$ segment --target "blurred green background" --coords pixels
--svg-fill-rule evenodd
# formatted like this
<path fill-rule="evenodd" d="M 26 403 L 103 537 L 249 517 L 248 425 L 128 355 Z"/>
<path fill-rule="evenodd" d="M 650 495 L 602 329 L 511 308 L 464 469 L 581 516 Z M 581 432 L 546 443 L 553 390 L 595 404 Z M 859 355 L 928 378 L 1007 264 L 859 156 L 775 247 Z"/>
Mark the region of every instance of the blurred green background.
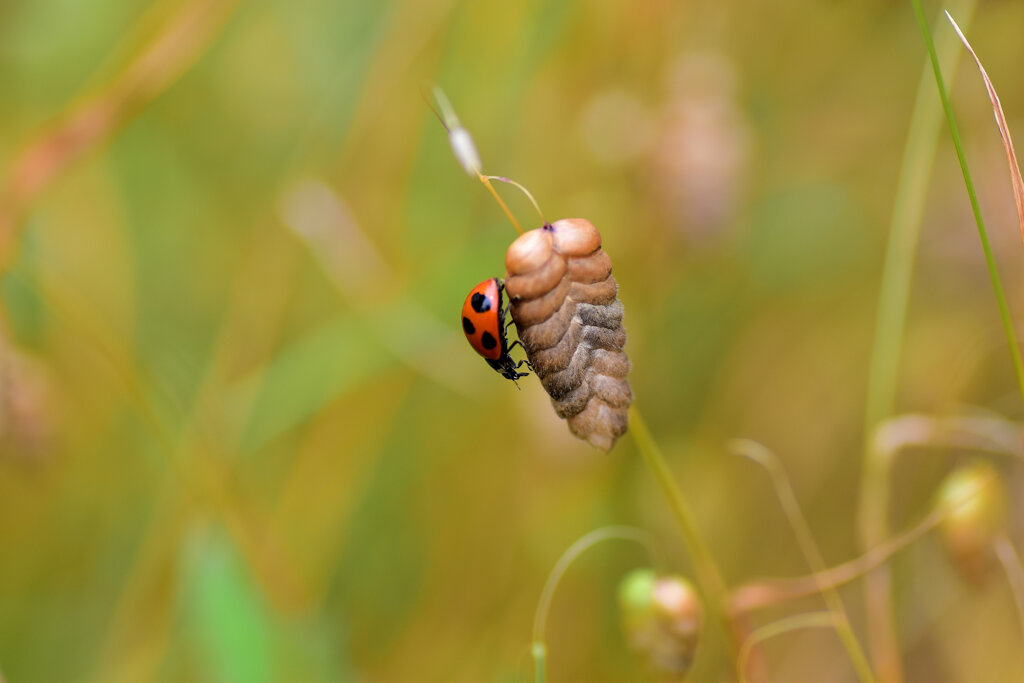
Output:
<path fill-rule="evenodd" d="M 625 306 L 633 391 L 730 583 L 808 571 L 764 474 L 722 447 L 734 435 L 757 439 L 781 454 L 828 563 L 854 558 L 866 376 L 889 216 L 924 53 L 908 2 L 883 1 L 679 2 L 250 0 L 148 3 L 140 0 L 16 0 L 0 3 L 0 151 L 6 200 L 17 228 L 1 287 L 5 323 L 0 370 L 0 673 L 5 681 L 528 681 L 531 618 L 547 571 L 573 540 L 602 524 L 632 524 L 654 531 L 675 571 L 692 573 L 672 518 L 628 435 L 608 456 L 571 437 L 532 377 L 517 391 L 482 362 L 462 339 L 457 312 L 472 285 L 503 272 L 503 252 L 515 233 L 492 199 L 452 158 L 444 131 L 420 97 L 424 80 L 442 85 L 476 141 L 486 169 L 529 186 L 549 219 L 583 215 L 601 229 Z M 943 136 L 928 197 L 899 382 L 898 409 L 938 414 L 971 404 L 1019 418 L 1011 368 L 955 158 Z M 898 623 L 912 680 L 999 680 L 1024 672 L 1018 629 L 1005 581 L 966 586 L 927 536 L 894 561 Z M 640 548 L 611 544 L 592 550 L 571 570 L 555 600 L 549 627 L 550 681 L 640 680 L 621 636 L 613 598 L 618 577 L 647 560 Z M 1021 248 L 1002 150 L 977 73 L 964 68 L 953 95 L 1014 312 L 1021 312 Z M 1013 122 L 1021 120 L 1024 4 L 982 2 L 970 32 Z M 775 680 L 854 680 L 834 633 L 811 630 L 778 638 L 765 652 Z M 896 467 L 894 529 L 921 517 L 951 458 L 919 455 Z M 720 644 L 712 637 L 699 652 L 695 680 L 729 679 Z M 499 187 L 525 225 L 540 223 L 523 197 Z M 862 592 L 855 583 L 842 592 L 860 629 Z M 56 169 L 33 189 L 27 177 L 53 157 Z M 77 139 L 82 153 L 59 158 Z"/>

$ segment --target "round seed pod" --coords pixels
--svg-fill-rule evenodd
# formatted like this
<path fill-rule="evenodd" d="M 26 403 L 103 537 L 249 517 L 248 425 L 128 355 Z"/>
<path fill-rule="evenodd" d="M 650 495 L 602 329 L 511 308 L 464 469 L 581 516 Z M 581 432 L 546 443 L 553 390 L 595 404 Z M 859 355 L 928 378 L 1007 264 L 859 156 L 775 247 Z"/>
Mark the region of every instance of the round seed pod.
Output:
<path fill-rule="evenodd" d="M 939 489 L 937 506 L 945 513 L 939 528 L 945 548 L 960 574 L 975 585 L 983 582 L 993 564 L 995 539 L 1006 530 L 1008 522 L 1008 498 L 1006 488 L 998 469 L 988 461 L 977 460 L 953 470 L 944 480 Z"/>
<path fill-rule="evenodd" d="M 638 656 L 651 674 L 661 680 L 676 681 L 684 679 L 692 667 L 702 624 L 702 609 L 696 590 L 685 578 L 675 575 L 658 576 L 652 569 L 638 569 L 629 573 L 621 582 L 619 588 L 619 603 L 623 629 L 630 649 Z"/>
<path fill-rule="evenodd" d="M 627 378 L 631 363 L 623 350 L 627 336 L 622 326 L 623 308 L 617 297 L 617 284 L 611 273 L 611 260 L 601 248 L 601 237 L 595 227 L 584 218 L 561 219 L 522 235 L 507 249 L 505 287 L 510 300 L 510 312 L 531 365 L 551 399 L 557 415 L 566 420 L 572 433 L 607 452 L 628 428 L 627 412 L 633 397 Z"/>

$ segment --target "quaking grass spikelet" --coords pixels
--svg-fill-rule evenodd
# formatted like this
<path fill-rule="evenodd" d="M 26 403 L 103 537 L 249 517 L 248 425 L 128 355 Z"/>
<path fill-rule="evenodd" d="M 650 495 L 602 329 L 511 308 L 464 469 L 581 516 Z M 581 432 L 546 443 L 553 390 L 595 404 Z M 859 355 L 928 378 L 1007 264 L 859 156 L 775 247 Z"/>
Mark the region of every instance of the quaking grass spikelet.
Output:
<path fill-rule="evenodd" d="M 692 668 L 700 638 L 703 618 L 701 602 L 695 589 L 689 581 L 679 575 L 662 575 L 649 568 L 637 568 L 624 577 L 619 586 L 619 604 L 623 630 L 630 648 L 641 660 L 652 677 L 661 681 L 683 681 Z"/>
<path fill-rule="evenodd" d="M 1009 514 L 1008 493 L 998 469 L 988 461 L 977 459 L 954 470 L 943 481 L 939 489 L 937 504 L 945 513 L 939 527 L 944 547 L 961 575 L 975 585 L 982 585 L 995 561 L 994 544 L 996 539 L 1007 532 Z"/>
<path fill-rule="evenodd" d="M 627 412 L 633 398 L 627 378 L 631 363 L 623 349 L 627 335 L 622 325 L 623 307 L 617 296 L 617 284 L 611 273 L 611 260 L 601 247 L 601 237 L 595 227 L 586 219 L 574 218 L 559 220 L 523 234 L 507 249 L 505 288 L 511 302 L 510 311 L 530 363 L 551 399 L 557 414 L 566 420 L 572 433 L 607 452 L 628 428 Z"/>

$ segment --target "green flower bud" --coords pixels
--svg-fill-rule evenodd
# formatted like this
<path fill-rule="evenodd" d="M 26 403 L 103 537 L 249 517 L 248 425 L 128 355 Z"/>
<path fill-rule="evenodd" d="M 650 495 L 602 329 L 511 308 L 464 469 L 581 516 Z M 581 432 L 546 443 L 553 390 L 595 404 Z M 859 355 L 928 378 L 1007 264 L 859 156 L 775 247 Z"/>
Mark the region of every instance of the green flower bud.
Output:
<path fill-rule="evenodd" d="M 1008 516 L 1007 492 L 999 470 L 988 461 L 976 460 L 951 472 L 939 488 L 937 506 L 945 515 L 939 527 L 945 547 L 958 571 L 968 580 L 977 584 L 983 581 L 993 563 L 994 556 L 993 545 L 995 540 L 1006 528 Z"/>
<path fill-rule="evenodd" d="M 650 569 L 636 569 L 623 578 L 619 588 L 619 599 L 623 626 L 630 649 L 637 654 L 652 675 L 663 680 L 681 681 L 691 669 L 699 638 L 702 621 L 702 610 L 696 591 L 686 579 L 676 575 L 658 576 Z"/>

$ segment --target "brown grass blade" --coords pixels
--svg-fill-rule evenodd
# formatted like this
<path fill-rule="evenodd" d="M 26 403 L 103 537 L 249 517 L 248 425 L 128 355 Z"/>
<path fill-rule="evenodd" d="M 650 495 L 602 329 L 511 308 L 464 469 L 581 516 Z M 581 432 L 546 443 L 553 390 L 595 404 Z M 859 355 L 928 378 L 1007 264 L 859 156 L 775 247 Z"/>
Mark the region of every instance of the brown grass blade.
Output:
<path fill-rule="evenodd" d="M 958 36 L 977 65 L 993 108 L 994 114 L 1007 156 L 1018 216 L 1019 228 L 1024 242 L 1024 183 L 1017 160 L 1011 136 L 999 98 L 992 82 L 976 53 L 956 22 L 947 10 L 946 15 Z"/>

